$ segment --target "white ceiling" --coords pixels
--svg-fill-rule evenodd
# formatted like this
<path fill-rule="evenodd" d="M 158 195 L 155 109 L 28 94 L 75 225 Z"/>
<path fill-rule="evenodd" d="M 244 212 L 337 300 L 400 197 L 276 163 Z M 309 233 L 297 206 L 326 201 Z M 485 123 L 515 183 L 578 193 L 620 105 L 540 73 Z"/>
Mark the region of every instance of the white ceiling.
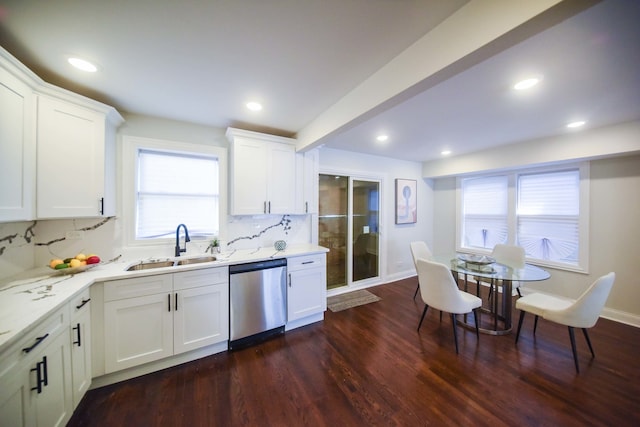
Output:
<path fill-rule="evenodd" d="M 0 40 L 2 46 L 46 81 L 113 105 L 117 110 L 225 128 L 231 126 L 293 137 L 357 86 L 466 4 L 469 0 L 222 0 L 212 1 L 136 0 L 72 0 L 40 1 L 23 0 L 0 2 Z M 437 158 L 445 147 L 455 155 L 565 132 L 564 124 L 573 119 L 588 120 L 587 128 L 640 119 L 640 2 L 633 0 L 605 0 L 531 37 L 394 106 L 387 106 L 332 133 L 321 141 L 325 146 L 420 161 Z M 515 94 L 509 87 L 518 77 L 531 72 L 544 75 L 543 83 L 527 94 Z M 78 55 L 98 63 L 100 72 L 86 75 L 67 66 L 66 55 Z M 256 114 L 246 110 L 244 104 L 252 98 L 263 102 L 264 110 Z M 374 140 L 379 131 L 390 135 L 386 146 L 379 146 Z M 459 37 L 474 37 L 462 30 Z"/>

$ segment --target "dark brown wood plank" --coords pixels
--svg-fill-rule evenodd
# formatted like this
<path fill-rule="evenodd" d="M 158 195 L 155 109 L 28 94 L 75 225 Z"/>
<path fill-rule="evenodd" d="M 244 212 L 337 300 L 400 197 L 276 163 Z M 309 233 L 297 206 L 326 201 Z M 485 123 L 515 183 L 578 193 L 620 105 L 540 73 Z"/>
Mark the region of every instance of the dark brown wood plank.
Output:
<path fill-rule="evenodd" d="M 597 358 L 592 359 L 582 334 L 576 334 L 581 373 L 575 374 L 567 328 L 540 320 L 535 339 L 532 334 L 533 316 L 526 316 L 518 346 L 514 342 L 514 335 L 476 337 L 474 332 L 459 328 L 460 353 L 456 356 L 450 318 L 444 316 L 441 324 L 437 310 L 430 310 L 419 333 L 416 328 L 424 306 L 418 297 L 412 300 L 417 280 L 412 278 L 369 289 L 382 301 L 336 313 L 327 311 L 325 321 L 296 330 L 262 344 L 239 351 L 223 353 L 121 383 L 89 391 L 74 414 L 69 426 L 242 426 L 251 425 L 274 426 L 416 425 L 537 426 L 640 426 L 640 329 L 603 319 L 589 331 Z"/>

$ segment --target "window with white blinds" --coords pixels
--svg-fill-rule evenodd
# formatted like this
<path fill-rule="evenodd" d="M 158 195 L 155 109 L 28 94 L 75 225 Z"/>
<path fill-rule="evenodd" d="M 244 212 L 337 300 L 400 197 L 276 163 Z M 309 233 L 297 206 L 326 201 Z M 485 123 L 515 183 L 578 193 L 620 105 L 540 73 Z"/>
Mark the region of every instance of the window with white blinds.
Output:
<path fill-rule="evenodd" d="M 528 261 L 575 270 L 586 270 L 588 261 L 588 163 L 566 167 L 516 172 L 500 175 L 463 178 L 459 179 L 460 199 L 460 218 L 458 242 L 458 249 L 489 251 L 498 243 L 518 245 L 524 247 Z"/>
<path fill-rule="evenodd" d="M 198 154 L 188 154 L 146 149 L 138 149 L 137 155 L 135 239 L 145 239 L 168 238 L 174 235 L 177 225 L 183 223 L 187 225 L 190 236 L 209 235 L 217 235 L 219 231 L 219 166 L 217 157 Z"/>
<path fill-rule="evenodd" d="M 508 181 L 506 176 L 494 176 L 463 180 L 462 186 L 463 190 L 463 247 L 474 248 L 490 248 L 499 243 L 506 243 L 508 232 L 507 222 L 508 216 Z"/>
<path fill-rule="evenodd" d="M 580 201 L 580 175 L 578 169 L 564 171 L 533 174 L 523 174 L 518 176 L 517 229 L 517 244 L 524 247 L 527 255 L 535 259 L 546 260 L 578 265 Z"/>

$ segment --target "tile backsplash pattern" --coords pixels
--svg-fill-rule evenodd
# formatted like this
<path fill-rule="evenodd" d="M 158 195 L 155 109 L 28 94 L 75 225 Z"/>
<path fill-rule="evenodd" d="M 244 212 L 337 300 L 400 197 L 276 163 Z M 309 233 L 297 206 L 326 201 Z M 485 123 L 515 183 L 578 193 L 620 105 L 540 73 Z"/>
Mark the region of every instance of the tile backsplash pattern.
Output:
<path fill-rule="evenodd" d="M 173 257 L 174 243 L 133 248 L 124 246 L 122 220 L 116 217 L 103 218 L 48 220 L 26 222 L 0 223 L 0 279 L 8 277 L 36 267 L 46 266 L 51 258 L 64 258 L 74 256 L 78 253 L 94 253 L 107 260 L 122 256 L 126 259 L 141 259 L 153 257 Z M 311 219 L 309 215 L 262 215 L 258 216 L 227 216 L 226 239 L 221 235 L 221 250 L 242 249 L 250 249 L 272 247 L 277 240 L 284 240 L 288 245 L 310 242 Z M 208 245 L 210 238 L 197 238 L 188 243 L 186 255 L 203 253 Z M 79 238 L 67 238 L 70 232 Z"/>

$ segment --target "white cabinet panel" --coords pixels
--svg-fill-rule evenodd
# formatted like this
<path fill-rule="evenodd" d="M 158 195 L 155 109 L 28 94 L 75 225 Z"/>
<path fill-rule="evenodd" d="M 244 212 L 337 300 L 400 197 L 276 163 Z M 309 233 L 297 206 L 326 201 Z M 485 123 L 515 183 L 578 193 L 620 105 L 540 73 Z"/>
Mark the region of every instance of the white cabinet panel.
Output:
<path fill-rule="evenodd" d="M 321 255 L 315 255 L 287 258 L 287 265 L 288 275 L 287 304 L 288 322 L 295 321 L 315 314 L 324 312 L 326 309 L 326 258 L 324 254 Z"/>
<path fill-rule="evenodd" d="M 176 292 L 177 301 L 174 313 L 174 353 L 177 354 L 220 342 L 228 339 L 229 328 L 228 323 L 229 319 L 228 304 L 229 297 L 228 292 L 228 284 L 213 285 L 191 288 Z"/>
<path fill-rule="evenodd" d="M 91 364 L 91 309 L 89 294 L 89 288 L 83 294 L 71 301 L 70 306 L 71 315 L 70 334 L 72 381 L 72 394 L 74 408 L 78 405 L 86 392 L 90 387 L 92 375 Z"/>
<path fill-rule="evenodd" d="M 0 68 L 0 222 L 28 220 L 35 218 L 35 163 L 36 159 L 35 142 L 35 96 L 29 87 L 6 71 Z"/>
<path fill-rule="evenodd" d="M 170 309 L 170 294 L 159 294 L 107 302 L 104 309 L 105 345 L 105 373 L 113 372 L 170 356 L 173 354 L 173 315 Z"/>
<path fill-rule="evenodd" d="M 230 141 L 231 150 L 230 215 L 277 214 L 290 214 L 296 212 L 296 160 L 294 140 L 252 132 L 229 128 L 226 133 Z"/>

